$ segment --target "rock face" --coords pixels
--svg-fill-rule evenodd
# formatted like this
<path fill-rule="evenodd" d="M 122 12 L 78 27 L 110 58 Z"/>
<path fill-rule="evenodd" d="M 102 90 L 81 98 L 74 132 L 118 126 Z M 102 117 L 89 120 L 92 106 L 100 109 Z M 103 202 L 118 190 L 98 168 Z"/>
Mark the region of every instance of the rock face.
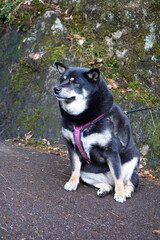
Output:
<path fill-rule="evenodd" d="M 0 105 L 1 109 L 0 116 L 0 139 L 12 138 L 18 136 L 23 136 L 28 131 L 32 130 L 35 137 L 44 137 L 53 141 L 60 141 L 60 120 L 58 104 L 53 94 L 53 88 L 56 84 L 59 78 L 59 75 L 55 68 L 54 63 L 55 60 L 60 60 L 68 63 L 71 65 L 79 65 L 78 61 L 74 55 L 67 50 L 66 35 L 66 31 L 61 21 L 57 16 L 54 11 L 46 11 L 44 15 L 38 19 L 36 24 L 26 33 L 18 32 L 12 27 L 8 27 L 1 36 L 1 44 L 2 48 L 0 53 L 3 60 L 0 65 L 1 76 L 0 89 Z"/>
<path fill-rule="evenodd" d="M 160 1 L 148 0 L 124 1 L 112 0 L 105 1 L 103 0 L 98 1 L 92 0 L 70 1 L 47 1 L 46 6 L 38 7 L 37 14 L 34 23 L 30 24 L 30 28 L 26 27 L 23 21 L 23 28 L 27 31 L 17 31 L 17 27 L 9 26 L 4 28 L 4 24 L 0 24 L 1 31 L 0 38 L 0 139 L 6 139 L 21 136 L 31 130 L 36 138 L 46 138 L 51 141 L 58 142 L 62 141 L 60 133 L 60 118 L 57 100 L 53 95 L 53 88 L 56 84 L 59 77 L 54 65 L 54 60 L 59 60 L 70 66 L 87 66 L 100 68 L 102 76 L 106 79 L 114 80 L 116 84 L 111 87 L 116 101 L 126 110 L 153 105 L 159 105 L 160 93 L 160 85 L 159 81 L 160 67 L 160 49 L 159 44 L 160 40 L 159 29 Z M 129 115 L 136 144 L 143 149 L 143 146 L 149 146 L 146 155 L 152 164 L 157 164 L 160 153 L 160 137 L 159 110 L 137 113 Z M 39 13 L 41 7 L 43 11 Z M 33 2 L 37 4 L 38 0 Z"/>

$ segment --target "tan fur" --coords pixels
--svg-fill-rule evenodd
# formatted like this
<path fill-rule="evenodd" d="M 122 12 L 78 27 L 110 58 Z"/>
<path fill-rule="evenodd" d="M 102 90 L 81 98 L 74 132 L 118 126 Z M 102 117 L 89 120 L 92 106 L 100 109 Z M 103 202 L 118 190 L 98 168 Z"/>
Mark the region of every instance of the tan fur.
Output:
<path fill-rule="evenodd" d="M 75 80 L 75 78 L 71 77 L 70 80 L 71 82 Z"/>
<path fill-rule="evenodd" d="M 79 183 L 80 175 L 81 163 L 77 154 L 75 152 L 73 157 L 74 159 L 74 170 L 72 172 L 71 176 L 69 180 L 65 185 L 65 187 L 64 185 L 65 190 L 71 191 L 75 191 Z"/>
<path fill-rule="evenodd" d="M 114 170 L 110 162 L 108 162 L 109 167 L 115 183 L 115 195 L 118 196 L 122 197 L 123 198 L 125 197 L 124 190 L 124 185 L 123 180 L 122 173 L 120 173 L 120 176 L 118 180 L 115 175 Z"/>
<path fill-rule="evenodd" d="M 115 185 L 115 193 L 116 195 L 124 198 L 125 197 L 124 190 L 124 185 L 122 175 L 121 175 L 119 179 L 115 178 L 114 177 Z"/>

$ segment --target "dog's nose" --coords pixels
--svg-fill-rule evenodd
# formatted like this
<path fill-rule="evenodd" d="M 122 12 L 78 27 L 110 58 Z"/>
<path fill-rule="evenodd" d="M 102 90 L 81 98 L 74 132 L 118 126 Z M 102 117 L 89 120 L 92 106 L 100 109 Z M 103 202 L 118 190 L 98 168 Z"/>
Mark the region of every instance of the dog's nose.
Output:
<path fill-rule="evenodd" d="M 55 87 L 54 89 L 54 93 L 57 94 L 59 94 L 60 90 L 61 92 L 61 87 Z"/>

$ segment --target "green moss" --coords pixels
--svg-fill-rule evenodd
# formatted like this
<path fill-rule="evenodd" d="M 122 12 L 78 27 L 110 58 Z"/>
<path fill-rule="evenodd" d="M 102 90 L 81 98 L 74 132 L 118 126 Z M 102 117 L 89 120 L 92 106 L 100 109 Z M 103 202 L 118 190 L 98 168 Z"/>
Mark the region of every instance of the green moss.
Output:
<path fill-rule="evenodd" d="M 150 165 L 152 165 L 152 166 L 156 164 L 160 165 L 160 123 L 158 120 L 157 124 L 156 122 L 154 128 L 153 125 L 148 129 L 148 137 L 149 135 L 148 139 L 150 144 L 152 148 L 153 149 L 152 154 L 150 157 L 149 155 L 150 159 Z M 156 162 L 155 160 L 156 158 Z"/>
<path fill-rule="evenodd" d="M 156 58 L 159 58 L 160 56 L 160 45 L 159 44 L 155 42 L 152 48 L 152 51 Z"/>
<path fill-rule="evenodd" d="M 15 75 L 14 76 L 12 82 L 13 80 L 13 87 L 15 91 L 17 91 L 21 89 L 23 87 L 27 85 L 28 85 L 29 82 L 31 77 L 31 70 L 27 67 L 29 66 L 25 66 L 25 63 L 23 66 L 22 61 L 25 59 L 23 57 L 23 60 L 21 58 L 21 62 L 18 64 Z"/>
<path fill-rule="evenodd" d="M 41 60 L 40 64 L 42 69 L 44 69 L 46 65 L 50 63 L 51 61 L 60 60 L 65 56 L 67 48 L 66 47 L 63 43 L 61 46 L 56 46 L 56 47 L 53 45 L 52 45 L 47 48 L 47 52 L 43 58 Z"/>
<path fill-rule="evenodd" d="M 44 4 L 38 0 L 32 0 L 32 5 L 35 6 L 37 11 L 44 11 L 46 8 L 45 4 Z"/>
<path fill-rule="evenodd" d="M 12 88 L 13 86 L 14 91 L 19 91 L 25 87 L 28 86 L 32 86 L 32 90 L 34 90 L 38 91 L 39 89 L 39 87 L 38 82 L 32 80 L 33 78 L 33 74 L 36 70 L 34 66 L 30 64 L 27 58 L 23 57 L 22 59 L 21 57 L 19 64 L 17 65 L 16 72 L 13 77 L 12 81 L 13 83 Z"/>
<path fill-rule="evenodd" d="M 28 110 L 23 110 L 20 114 L 17 119 L 17 122 L 18 126 L 23 126 L 27 131 L 32 130 L 34 130 L 36 126 L 36 124 L 40 116 L 41 110 L 39 106 L 37 109 L 32 110 L 26 109 Z"/>

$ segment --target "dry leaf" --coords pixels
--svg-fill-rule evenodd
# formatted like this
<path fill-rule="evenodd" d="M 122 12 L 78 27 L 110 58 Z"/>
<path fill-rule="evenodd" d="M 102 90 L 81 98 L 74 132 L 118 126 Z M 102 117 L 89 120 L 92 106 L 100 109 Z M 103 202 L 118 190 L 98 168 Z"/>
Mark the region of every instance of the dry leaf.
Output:
<path fill-rule="evenodd" d="M 96 61 L 96 63 L 102 63 L 103 61 L 103 59 L 102 58 L 98 58 Z"/>
<path fill-rule="evenodd" d="M 29 131 L 29 132 L 25 134 L 25 140 L 28 140 L 33 136 L 32 131 Z"/>
<path fill-rule="evenodd" d="M 60 148 L 59 147 L 55 147 L 54 149 L 53 147 L 53 151 L 60 151 Z"/>
<path fill-rule="evenodd" d="M 129 92 L 134 91 L 131 89 L 123 88 L 121 91 L 122 94 L 126 94 L 124 93 Z"/>
<path fill-rule="evenodd" d="M 88 64 L 90 65 L 94 65 L 95 64 L 95 60 L 91 61 L 89 61 Z"/>
<path fill-rule="evenodd" d="M 70 36 L 65 37 L 70 41 L 72 41 L 74 39 Z"/>
<path fill-rule="evenodd" d="M 67 21 L 71 18 L 67 16 L 66 16 L 62 18 L 66 21 Z"/>
<path fill-rule="evenodd" d="M 84 39 L 80 39 L 78 42 L 80 46 L 84 46 L 83 45 L 85 41 Z"/>
<path fill-rule="evenodd" d="M 139 169 L 143 169 L 144 168 L 142 164 L 140 164 L 139 167 Z"/>
<path fill-rule="evenodd" d="M 112 89 L 113 88 L 111 84 L 109 84 L 106 86 L 110 89 Z"/>
<path fill-rule="evenodd" d="M 122 94 L 126 93 L 127 91 L 126 87 L 125 89 L 124 87 L 121 91 Z"/>
<path fill-rule="evenodd" d="M 108 80 L 110 89 L 113 88 L 117 89 L 118 87 L 119 89 L 119 85 L 112 79 L 106 79 Z"/>
<path fill-rule="evenodd" d="M 88 62 L 89 65 L 93 65 L 97 63 L 102 63 L 103 61 L 103 59 L 99 58 L 98 59 L 94 59 L 94 60 Z"/>
<path fill-rule="evenodd" d="M 65 12 L 66 16 L 68 14 L 70 9 L 68 8 Z"/>
<path fill-rule="evenodd" d="M 84 40 L 84 41 L 86 40 L 82 37 L 76 34 L 72 36 L 75 36 L 73 37 L 79 40 Z"/>

